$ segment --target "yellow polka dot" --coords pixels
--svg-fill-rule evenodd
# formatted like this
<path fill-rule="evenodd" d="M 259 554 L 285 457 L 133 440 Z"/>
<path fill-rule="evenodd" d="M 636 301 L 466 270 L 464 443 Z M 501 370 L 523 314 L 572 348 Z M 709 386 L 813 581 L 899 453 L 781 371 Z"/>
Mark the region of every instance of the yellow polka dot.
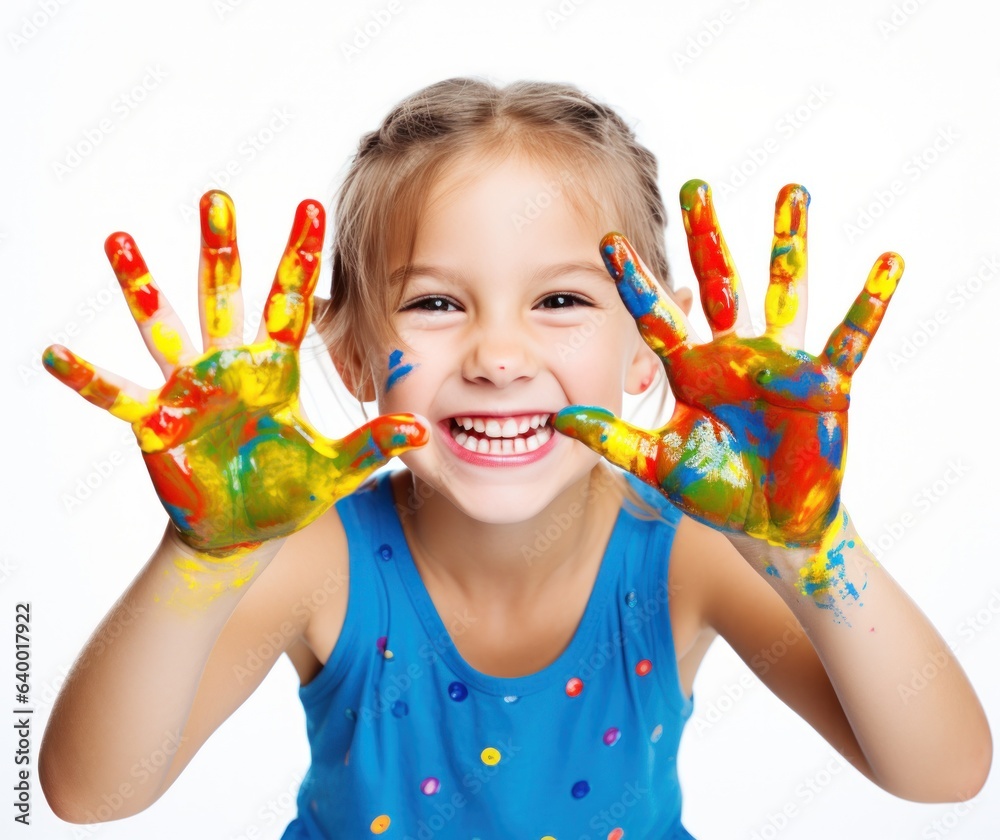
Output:
<path fill-rule="evenodd" d="M 486 747 L 481 754 L 481 759 L 484 764 L 491 765 L 495 765 L 500 761 L 501 757 L 500 752 L 496 749 L 492 747 Z"/>
<path fill-rule="evenodd" d="M 391 822 L 389 817 L 383 814 L 375 818 L 370 825 L 370 829 L 373 834 L 382 834 L 387 830 Z"/>

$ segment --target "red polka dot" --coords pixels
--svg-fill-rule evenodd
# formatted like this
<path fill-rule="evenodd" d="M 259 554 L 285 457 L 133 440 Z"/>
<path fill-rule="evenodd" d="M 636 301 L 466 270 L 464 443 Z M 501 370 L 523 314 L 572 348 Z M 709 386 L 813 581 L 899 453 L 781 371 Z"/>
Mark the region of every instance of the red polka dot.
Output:
<path fill-rule="evenodd" d="M 573 697 L 578 696 L 582 691 L 584 686 L 583 681 L 576 677 L 573 677 L 567 682 L 565 690 L 568 696 Z"/>
<path fill-rule="evenodd" d="M 649 674 L 652 669 L 652 665 L 651 661 L 647 659 L 643 659 L 636 665 L 635 670 L 638 676 L 645 676 Z"/>

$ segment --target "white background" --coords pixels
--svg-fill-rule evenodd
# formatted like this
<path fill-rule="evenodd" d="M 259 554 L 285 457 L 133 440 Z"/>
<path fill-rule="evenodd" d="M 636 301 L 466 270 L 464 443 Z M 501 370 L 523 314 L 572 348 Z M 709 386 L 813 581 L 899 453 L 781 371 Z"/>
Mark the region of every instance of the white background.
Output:
<path fill-rule="evenodd" d="M 660 159 L 660 183 L 670 211 L 668 249 L 678 284 L 692 284 L 677 204 L 678 187 L 693 176 L 712 183 L 725 232 L 757 314 L 765 287 L 774 195 L 793 180 L 810 188 L 811 323 L 806 347 L 815 353 L 856 295 L 876 255 L 891 247 L 907 260 L 906 276 L 855 383 L 845 499 L 864 536 L 956 650 L 997 727 L 1000 723 L 1000 573 L 993 531 L 998 500 L 994 345 L 999 259 L 997 7 L 969 2 L 742 2 L 422 2 L 316 3 L 263 0 L 175 0 L 171 3 L 12 1 L 0 10 L 2 113 L 0 260 L 8 323 L 0 375 L 6 400 L 1 594 L 9 629 L 0 634 L 2 708 L 12 701 L 14 603 L 32 602 L 35 748 L 57 686 L 91 631 L 152 550 L 165 521 L 126 425 L 91 407 L 40 370 L 39 353 L 52 341 L 63 341 L 86 357 L 147 385 L 158 383 L 101 249 L 105 236 L 121 228 L 133 233 L 161 287 L 196 333 L 197 197 L 209 186 L 223 186 L 237 202 L 248 308 L 259 312 L 298 200 L 309 195 L 329 203 L 359 139 L 401 98 L 425 84 L 456 75 L 569 81 L 616 107 Z M 680 754 L 686 824 L 698 838 L 993 838 L 1000 827 L 1000 777 L 969 805 L 923 805 L 896 800 L 839 763 L 830 747 L 754 680 L 739 660 L 720 644 L 710 654 L 696 683 L 696 709 Z M 51 815 L 36 784 L 31 829 L 8 833 L 13 810 L 0 803 L 4 836 L 134 838 L 275 838 L 294 814 L 291 798 L 309 758 L 293 669 L 282 661 L 258 692 L 214 735 L 174 787 L 150 811 L 122 822 L 77 830 Z M 359 416 L 337 406 L 321 368 L 312 366 L 306 391 L 328 433 L 344 432 Z M 12 727 L 0 722 L 0 801 L 8 804 L 14 777 Z M 224 183 L 215 176 L 234 161 L 239 170 Z M 250 160 L 248 137 L 261 147 Z"/>

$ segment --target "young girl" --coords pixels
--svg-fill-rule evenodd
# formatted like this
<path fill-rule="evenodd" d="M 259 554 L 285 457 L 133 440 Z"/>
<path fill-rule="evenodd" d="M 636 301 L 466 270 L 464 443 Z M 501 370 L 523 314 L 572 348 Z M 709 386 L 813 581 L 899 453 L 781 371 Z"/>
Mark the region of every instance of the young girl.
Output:
<path fill-rule="evenodd" d="M 922 802 L 967 799 L 982 787 L 991 761 L 991 736 L 978 700 L 945 642 L 867 550 L 840 501 L 849 385 L 902 270 L 898 256 L 882 255 L 850 313 L 818 359 L 801 351 L 805 313 L 806 192 L 789 186 L 778 196 L 766 335 L 755 338 L 706 185 L 690 181 L 681 192 L 683 216 L 713 340 L 700 344 L 686 320 L 691 294 L 670 288 L 655 160 L 616 114 L 566 84 L 519 83 L 500 89 L 473 79 L 452 79 L 413 94 L 362 140 L 336 207 L 331 295 L 316 319 L 346 385 L 385 415 L 340 442 L 313 430 L 297 405 L 297 350 L 309 322 L 323 236 L 323 211 L 315 201 L 301 203 L 256 342 L 244 346 L 233 206 L 222 192 L 202 199 L 201 327 L 206 353 L 198 354 L 126 233 L 108 238 L 108 253 L 145 340 L 168 382 L 150 395 L 55 346 L 46 353 L 49 370 L 84 396 L 131 422 L 171 521 L 158 548 L 86 646 L 57 700 L 42 747 L 40 781 L 57 815 L 75 823 L 120 818 L 149 807 L 172 783 L 212 732 L 253 692 L 282 652 L 299 672 L 312 759 L 286 838 L 685 838 L 675 760 L 699 662 L 719 634 L 746 660 L 784 637 L 785 656 L 757 667 L 760 678 L 866 776 L 893 794 Z M 647 394 L 665 370 L 678 403 L 670 423 L 654 433 L 618 422 L 625 394 Z M 163 744 L 164 732 L 180 733 L 166 763 L 138 775 L 129 769 Z M 937 676 L 912 697 L 897 690 L 930 661 Z M 249 669 L 244 655 L 266 638 L 274 655 Z M 397 453 L 406 468 L 362 480 Z"/>

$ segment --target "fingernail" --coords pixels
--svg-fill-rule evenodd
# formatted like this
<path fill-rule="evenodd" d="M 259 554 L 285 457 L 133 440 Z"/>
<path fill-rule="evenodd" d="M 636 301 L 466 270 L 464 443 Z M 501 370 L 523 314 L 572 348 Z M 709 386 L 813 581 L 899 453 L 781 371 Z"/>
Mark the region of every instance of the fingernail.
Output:
<path fill-rule="evenodd" d="M 866 291 L 883 301 L 888 301 L 894 292 L 905 268 L 903 258 L 895 252 L 885 252 L 881 256 L 867 278 L 865 286 Z"/>
<path fill-rule="evenodd" d="M 321 203 L 312 199 L 304 199 L 297 207 L 294 220 L 291 244 L 299 251 L 306 251 L 318 255 L 322 251 L 325 228 L 325 212 Z"/>
<path fill-rule="evenodd" d="M 230 247 L 235 237 L 235 209 L 233 201 L 229 195 L 220 191 L 209 191 L 204 194 L 199 202 L 202 238 L 204 245 L 209 248 L 217 249 Z"/>
<path fill-rule="evenodd" d="M 799 184 L 787 184 L 780 190 L 776 201 L 775 234 L 800 235 L 805 233 L 806 219 L 806 212 L 811 200 L 810 194 L 805 187 Z"/>
<path fill-rule="evenodd" d="M 704 212 L 711 209 L 711 189 L 705 181 L 698 179 L 691 179 L 682 186 L 680 192 L 680 202 L 683 213 L 687 233 L 700 233 L 711 220 L 711 212 Z"/>
<path fill-rule="evenodd" d="M 81 390 L 93 379 L 95 372 L 93 367 L 80 359 L 62 345 L 51 345 L 43 352 L 43 364 L 49 372 L 62 382 L 77 391 Z"/>
<path fill-rule="evenodd" d="M 602 258 L 607 269 L 616 282 L 620 281 L 625 273 L 627 264 L 632 259 L 627 246 L 627 241 L 621 233 L 613 231 L 603 237 L 599 246 Z"/>

